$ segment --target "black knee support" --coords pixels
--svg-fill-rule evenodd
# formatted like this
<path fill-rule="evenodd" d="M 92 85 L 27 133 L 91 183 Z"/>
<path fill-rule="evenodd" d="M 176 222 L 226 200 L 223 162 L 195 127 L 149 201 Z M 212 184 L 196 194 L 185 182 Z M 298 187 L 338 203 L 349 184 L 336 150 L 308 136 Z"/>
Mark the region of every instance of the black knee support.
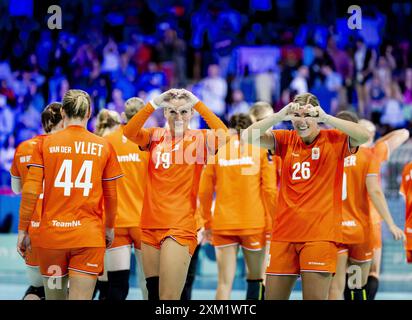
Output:
<path fill-rule="evenodd" d="M 379 279 L 373 276 L 369 276 L 368 279 L 366 286 L 367 298 L 369 300 L 374 300 L 379 287 Z"/>
<path fill-rule="evenodd" d="M 247 287 L 246 300 L 263 300 L 264 298 L 264 290 L 263 279 L 251 280 L 247 279 Z"/>
<path fill-rule="evenodd" d="M 109 287 L 108 281 L 100 281 L 98 280 L 96 284 L 95 291 L 93 297 L 94 299 L 94 295 L 97 294 L 97 290 L 99 292 L 99 296 L 98 299 L 101 300 L 107 300 L 108 292 L 108 285 Z"/>
<path fill-rule="evenodd" d="M 200 248 L 200 245 L 198 245 L 192 257 L 190 262 L 186 279 L 184 287 L 182 291 L 181 298 L 181 300 L 191 300 L 192 293 L 192 289 L 196 274 L 197 267 Z"/>
<path fill-rule="evenodd" d="M 129 278 L 130 270 L 123 270 L 119 271 L 112 271 L 114 272 L 108 271 L 108 287 L 107 300 L 126 300 L 129 290 Z"/>
<path fill-rule="evenodd" d="M 148 300 L 152 300 L 157 301 L 160 299 L 159 296 L 159 277 L 148 277 L 150 278 L 146 278 L 146 285 L 148 293 Z"/>
<path fill-rule="evenodd" d="M 45 291 L 43 286 L 39 287 L 30 286 L 26 291 L 23 297 L 23 300 L 25 300 L 26 296 L 30 294 L 32 294 L 38 296 L 40 300 L 45 300 Z"/>

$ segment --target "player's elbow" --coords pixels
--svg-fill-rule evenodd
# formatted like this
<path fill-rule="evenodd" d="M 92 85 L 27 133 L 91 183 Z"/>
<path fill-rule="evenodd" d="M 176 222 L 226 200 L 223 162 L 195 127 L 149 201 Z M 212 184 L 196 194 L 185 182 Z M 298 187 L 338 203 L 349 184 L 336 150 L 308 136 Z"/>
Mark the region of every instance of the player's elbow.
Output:
<path fill-rule="evenodd" d="M 132 138 L 132 131 L 129 125 L 125 125 L 123 129 L 123 135 L 127 138 L 131 140 L 132 140 L 133 136 Z"/>
<path fill-rule="evenodd" d="M 368 193 L 371 199 L 379 198 L 383 196 L 384 195 L 380 187 L 374 186 L 369 188 L 368 189 Z"/>
<path fill-rule="evenodd" d="M 361 145 L 367 142 L 370 138 L 370 132 L 369 134 L 368 130 L 361 126 L 359 126 L 359 133 L 356 139 L 358 143 L 358 145 Z"/>
<path fill-rule="evenodd" d="M 402 141 L 404 142 L 408 140 L 410 136 L 410 134 L 409 130 L 405 129 L 401 129 L 401 132 L 400 133 Z"/>
<path fill-rule="evenodd" d="M 12 191 L 16 194 L 20 194 L 22 192 L 20 179 L 17 179 L 12 177 L 11 183 L 11 187 Z"/>

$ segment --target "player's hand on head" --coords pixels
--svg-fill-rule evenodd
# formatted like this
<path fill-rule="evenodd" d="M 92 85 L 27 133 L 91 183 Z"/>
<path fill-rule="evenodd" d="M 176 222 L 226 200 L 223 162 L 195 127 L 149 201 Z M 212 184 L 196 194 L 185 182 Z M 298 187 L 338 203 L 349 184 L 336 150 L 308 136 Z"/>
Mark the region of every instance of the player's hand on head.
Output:
<path fill-rule="evenodd" d="M 115 234 L 114 233 L 114 228 L 106 228 L 105 234 L 106 248 L 110 248 L 112 246 L 114 239 Z"/>
<path fill-rule="evenodd" d="M 188 101 L 186 106 L 191 108 L 195 106 L 199 101 L 199 98 L 190 91 L 186 89 L 182 88 L 181 90 L 180 88 L 180 94 L 186 96 Z"/>
<path fill-rule="evenodd" d="M 306 105 L 304 107 L 307 111 L 307 113 L 319 123 L 326 122 L 328 117 L 328 114 L 319 106 L 314 106 L 310 104 Z"/>
<path fill-rule="evenodd" d="M 171 89 L 164 92 L 157 96 L 152 100 L 155 105 L 156 108 L 166 107 L 169 105 L 168 102 L 169 101 L 178 94 L 177 89 Z"/>

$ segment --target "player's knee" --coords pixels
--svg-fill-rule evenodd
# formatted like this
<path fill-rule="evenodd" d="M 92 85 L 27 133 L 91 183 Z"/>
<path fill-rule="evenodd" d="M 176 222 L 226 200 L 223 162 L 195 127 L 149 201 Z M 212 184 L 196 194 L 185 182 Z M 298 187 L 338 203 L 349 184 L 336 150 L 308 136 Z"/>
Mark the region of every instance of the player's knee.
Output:
<path fill-rule="evenodd" d="M 108 285 L 109 287 L 108 281 L 104 281 L 98 280 L 96 284 L 95 290 L 93 294 L 93 300 L 98 291 L 99 294 L 98 299 L 101 300 L 107 300 L 108 298 Z"/>
<path fill-rule="evenodd" d="M 171 290 L 173 289 L 169 288 L 161 291 L 159 295 L 160 300 L 180 300 L 181 294 L 181 293 L 175 291 L 177 290 Z"/>
<path fill-rule="evenodd" d="M 345 289 L 345 280 L 341 281 L 332 281 L 330 288 L 330 293 L 331 291 L 334 295 L 335 296 L 342 294 L 342 296 Z"/>
<path fill-rule="evenodd" d="M 118 271 L 108 272 L 108 283 L 109 283 L 107 299 L 110 300 L 126 300 L 129 290 L 129 278 L 130 270 L 122 270 Z"/>
<path fill-rule="evenodd" d="M 30 286 L 27 290 L 24 295 L 23 300 L 44 300 L 45 298 L 45 291 L 43 286 L 39 287 Z"/>

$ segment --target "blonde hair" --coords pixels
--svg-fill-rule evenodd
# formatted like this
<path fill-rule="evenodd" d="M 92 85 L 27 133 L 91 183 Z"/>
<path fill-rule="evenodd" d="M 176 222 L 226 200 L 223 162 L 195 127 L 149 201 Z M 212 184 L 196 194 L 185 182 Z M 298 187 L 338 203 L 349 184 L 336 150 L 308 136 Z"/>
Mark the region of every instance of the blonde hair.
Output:
<path fill-rule="evenodd" d="M 73 90 L 68 90 L 65 94 L 63 98 L 62 104 L 63 104 L 62 108 L 69 119 L 70 118 L 79 118 L 84 119 L 90 110 L 91 106 L 91 101 L 90 97 L 86 91 L 75 89 L 71 89 Z"/>
<path fill-rule="evenodd" d="M 141 98 L 135 97 L 131 97 L 133 98 L 129 98 L 125 103 L 125 111 L 124 111 L 127 121 L 127 122 L 144 106 L 144 102 Z"/>
<path fill-rule="evenodd" d="M 320 106 L 320 104 L 318 98 L 314 95 L 310 93 L 302 93 L 304 94 L 299 94 L 294 97 L 293 101 L 294 103 L 298 103 L 300 106 L 304 106 L 309 104 L 313 106 Z"/>
<path fill-rule="evenodd" d="M 249 111 L 249 115 L 258 121 L 262 119 L 267 112 L 273 113 L 273 109 L 271 105 L 268 103 L 263 101 L 259 101 L 252 105 L 252 106 Z"/>
<path fill-rule="evenodd" d="M 106 109 L 102 109 L 99 113 L 97 117 L 95 132 L 94 133 L 99 136 L 104 136 L 107 131 L 115 127 L 120 124 L 121 124 L 121 119 L 119 114 L 115 111 Z"/>

